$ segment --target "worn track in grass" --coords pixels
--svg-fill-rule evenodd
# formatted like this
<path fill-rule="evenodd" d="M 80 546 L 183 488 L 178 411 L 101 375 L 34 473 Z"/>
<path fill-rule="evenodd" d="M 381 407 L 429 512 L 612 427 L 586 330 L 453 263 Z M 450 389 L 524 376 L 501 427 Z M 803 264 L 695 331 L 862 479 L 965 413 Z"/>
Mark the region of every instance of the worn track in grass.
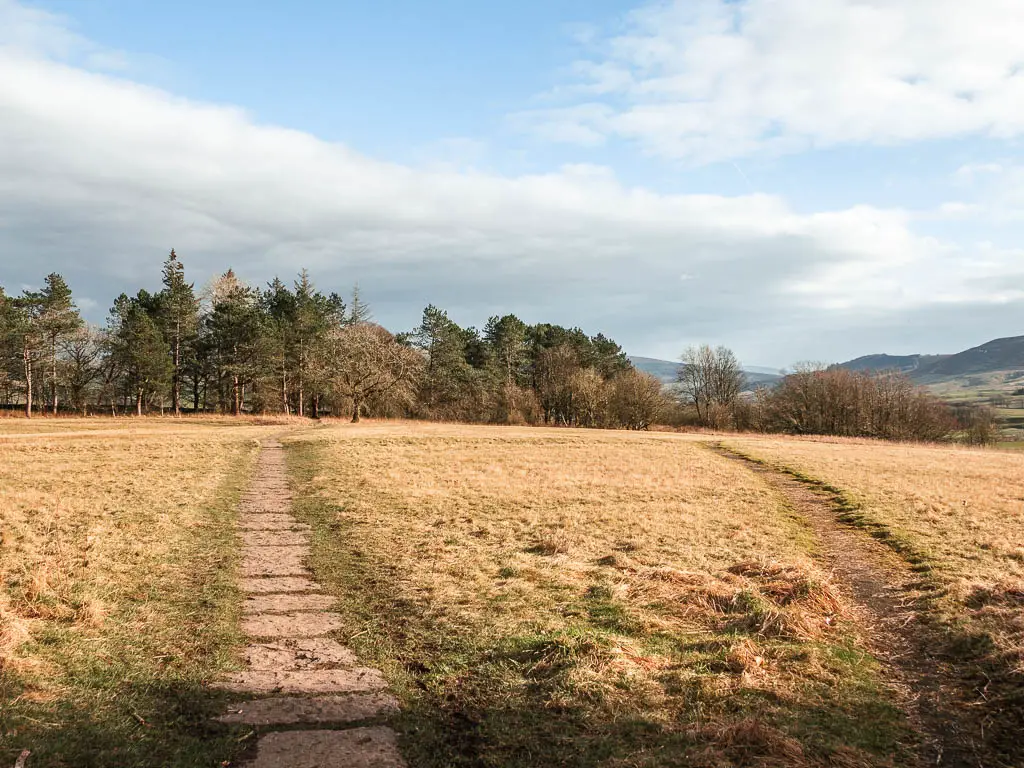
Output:
<path fill-rule="evenodd" d="M 857 620 L 874 655 L 888 672 L 888 683 L 921 739 L 917 750 L 921 766 L 973 766 L 984 767 L 1012 765 L 986 752 L 984 722 L 975 714 L 976 693 L 965 688 L 960 675 L 940 651 L 947 644 L 937 627 L 923 620 L 927 603 L 937 588 L 928 578 L 926 566 L 913 564 L 863 529 L 841 522 L 842 500 L 821 487 L 716 443 L 707 444 L 721 456 L 742 463 L 776 489 L 816 534 L 818 549 L 815 553 L 853 604 Z"/>

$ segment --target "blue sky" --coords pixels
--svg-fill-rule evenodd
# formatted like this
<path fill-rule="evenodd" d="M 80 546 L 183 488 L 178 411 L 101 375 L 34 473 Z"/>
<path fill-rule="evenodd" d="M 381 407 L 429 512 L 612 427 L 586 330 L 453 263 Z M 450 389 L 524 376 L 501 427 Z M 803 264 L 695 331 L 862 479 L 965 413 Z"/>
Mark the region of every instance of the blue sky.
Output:
<path fill-rule="evenodd" d="M 452 137 L 479 137 L 501 132 L 504 116 L 521 108 L 550 85 L 552 74 L 573 61 L 572 28 L 595 18 L 613 18 L 629 9 L 628 3 L 599 1 L 498 3 L 462 2 L 296 2 L 140 3 L 129 0 L 72 1 L 31 4 L 68 15 L 79 32 L 105 46 L 156 58 L 136 77 L 199 100 L 243 105 L 260 121 L 306 130 L 326 140 L 341 141 L 377 157 L 414 156 L 416 151 Z"/>
<path fill-rule="evenodd" d="M 836 360 L 871 352 L 953 351 L 997 336 L 1024 334 L 1024 172 L 1020 140 L 1024 130 L 1024 4 L 1010 0 L 920 2 L 916 0 L 693 0 L 647 3 L 604 0 L 518 3 L 134 2 L 126 0 L 0 1 L 0 168 L 0 282 L 10 290 L 37 283 L 50 268 L 63 271 L 98 322 L 113 294 L 157 280 L 160 259 L 175 246 L 199 284 L 229 265 L 255 283 L 308 266 L 324 288 L 343 289 L 358 279 L 381 321 L 395 330 L 413 325 L 423 304 L 438 303 L 467 325 L 506 311 L 607 332 L 636 354 L 674 358 L 685 345 L 705 341 L 732 345 L 749 364 L 783 366 L 802 359 Z"/>

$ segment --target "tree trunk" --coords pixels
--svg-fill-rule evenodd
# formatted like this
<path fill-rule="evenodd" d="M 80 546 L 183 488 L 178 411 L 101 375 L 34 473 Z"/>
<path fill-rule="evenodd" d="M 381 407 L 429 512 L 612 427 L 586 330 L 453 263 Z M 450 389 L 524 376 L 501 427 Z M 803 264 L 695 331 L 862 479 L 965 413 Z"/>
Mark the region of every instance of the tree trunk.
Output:
<path fill-rule="evenodd" d="M 57 374 L 57 359 L 56 338 L 52 338 L 51 343 L 51 375 L 52 397 L 52 414 L 56 416 L 58 412 L 58 397 Z"/>
<path fill-rule="evenodd" d="M 360 421 L 361 399 L 357 396 L 353 396 L 353 412 L 352 423 L 357 423 Z"/>
<path fill-rule="evenodd" d="M 32 378 L 32 363 L 30 349 L 23 349 L 23 357 L 26 386 L 26 417 L 31 419 L 32 413 L 32 404 L 33 394 L 32 387 L 33 383 Z"/>
<path fill-rule="evenodd" d="M 304 416 L 304 391 L 303 380 L 300 372 L 298 384 L 298 391 L 297 412 L 300 417 Z"/>
<path fill-rule="evenodd" d="M 176 417 L 180 417 L 180 321 L 176 330 L 173 362 L 174 370 L 172 384 L 172 396 L 174 413 Z"/>
<path fill-rule="evenodd" d="M 137 391 L 136 404 L 136 415 L 142 417 L 143 388 L 140 387 Z"/>
<path fill-rule="evenodd" d="M 312 400 L 312 419 L 319 419 L 319 400 L 320 396 L 319 393 L 314 393 Z"/>
<path fill-rule="evenodd" d="M 193 380 L 193 412 L 196 413 L 199 411 L 200 400 L 199 393 L 199 379 L 197 375 Z"/>
<path fill-rule="evenodd" d="M 239 377 L 236 374 L 233 378 L 233 415 L 237 416 L 240 415 L 241 407 L 241 403 L 240 396 L 241 398 Z"/>
<path fill-rule="evenodd" d="M 287 367 L 282 367 L 282 401 L 283 411 L 285 415 L 290 415 L 290 408 L 288 398 L 287 373 Z"/>

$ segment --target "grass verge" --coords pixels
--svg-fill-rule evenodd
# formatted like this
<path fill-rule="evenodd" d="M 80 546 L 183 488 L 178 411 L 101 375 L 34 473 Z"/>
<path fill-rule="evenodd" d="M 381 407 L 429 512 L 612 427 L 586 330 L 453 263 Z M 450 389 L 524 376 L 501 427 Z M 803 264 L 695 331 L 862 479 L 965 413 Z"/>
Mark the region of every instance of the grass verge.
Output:
<path fill-rule="evenodd" d="M 155 438 L 125 436 L 119 439 L 28 442 L 5 448 L 6 465 L 0 485 L 6 553 L 0 568 L 5 580 L 0 597 L 0 695 L 0 762 L 11 765 L 22 749 L 32 751 L 26 766 L 80 768 L 217 766 L 232 758 L 245 743 L 246 730 L 210 723 L 223 702 L 205 683 L 234 665 L 240 600 L 234 578 L 237 545 L 234 533 L 235 507 L 257 451 L 250 432 L 236 429 L 212 438 L 206 429 L 192 426 Z"/>

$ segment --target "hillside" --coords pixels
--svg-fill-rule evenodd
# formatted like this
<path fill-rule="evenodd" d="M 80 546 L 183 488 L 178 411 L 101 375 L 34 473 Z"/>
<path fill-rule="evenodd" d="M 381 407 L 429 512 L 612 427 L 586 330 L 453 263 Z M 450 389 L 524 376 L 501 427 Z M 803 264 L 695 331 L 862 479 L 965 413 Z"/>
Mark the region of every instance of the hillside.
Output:
<path fill-rule="evenodd" d="M 927 369 L 933 364 L 949 356 L 942 355 L 921 355 L 917 354 L 898 356 L 883 354 L 875 354 L 860 357 L 850 361 L 840 364 L 841 367 L 857 371 L 879 370 L 896 371 L 912 374 L 922 368 Z"/>
<path fill-rule="evenodd" d="M 1012 371 L 1024 369 L 1024 336 L 997 339 L 954 355 L 940 358 L 926 368 L 925 374 L 936 376 L 955 376 L 1002 371 Z"/>
<path fill-rule="evenodd" d="M 676 362 L 639 356 L 630 356 L 630 361 L 637 369 L 655 376 L 666 384 L 675 383 L 680 363 Z M 771 386 L 782 378 L 779 373 L 772 372 L 772 369 L 752 366 L 744 369 L 748 390 L 763 385 Z"/>
<path fill-rule="evenodd" d="M 996 339 L 956 354 L 938 355 L 910 355 L 898 356 L 883 354 L 863 356 L 839 365 L 852 370 L 895 370 L 906 373 L 916 380 L 930 383 L 964 376 L 1024 370 L 1024 336 Z"/>

